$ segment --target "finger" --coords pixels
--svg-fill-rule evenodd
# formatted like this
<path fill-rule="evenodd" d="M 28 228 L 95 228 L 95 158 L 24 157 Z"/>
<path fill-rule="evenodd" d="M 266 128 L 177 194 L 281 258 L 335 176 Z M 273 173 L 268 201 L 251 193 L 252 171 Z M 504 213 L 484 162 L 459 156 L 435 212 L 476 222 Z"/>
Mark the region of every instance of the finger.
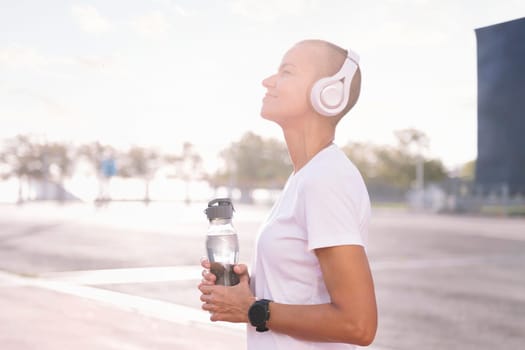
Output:
<path fill-rule="evenodd" d="M 215 285 L 215 282 L 210 281 L 203 279 L 202 278 L 201 283 L 202 285 L 206 285 L 211 286 Z"/>
<path fill-rule="evenodd" d="M 202 267 L 206 269 L 209 269 L 211 266 L 209 261 L 208 258 L 203 256 L 203 257 L 200 258 L 200 262 Z"/>
<path fill-rule="evenodd" d="M 202 273 L 203 278 L 208 281 L 213 282 L 215 282 L 216 278 L 216 276 L 212 273 L 211 273 L 207 270 L 203 270 Z"/>
<path fill-rule="evenodd" d="M 206 294 L 203 294 L 200 296 L 200 300 L 206 303 L 210 303 L 212 301 L 212 297 L 210 295 Z"/>
<path fill-rule="evenodd" d="M 210 317 L 210 320 L 214 322 L 216 321 L 220 321 L 222 319 L 222 315 L 219 313 L 212 313 Z"/>
<path fill-rule="evenodd" d="M 239 277 L 240 282 L 243 283 L 249 283 L 250 281 L 248 270 L 247 266 L 243 264 L 239 264 L 241 265 L 235 265 L 234 267 L 234 271 Z"/>
<path fill-rule="evenodd" d="M 250 283 L 250 279 L 248 275 L 249 274 L 243 274 L 239 276 L 239 281 L 240 283 L 244 283 L 248 284 Z"/>
<path fill-rule="evenodd" d="M 248 274 L 248 270 L 247 265 L 243 264 L 239 264 L 234 266 L 234 272 L 239 275 L 246 274 Z"/>
<path fill-rule="evenodd" d="M 201 307 L 203 311 L 213 312 L 214 308 L 214 305 L 212 304 L 207 303 L 203 303 Z"/>
<path fill-rule="evenodd" d="M 212 285 L 210 285 L 202 283 L 200 284 L 199 284 L 198 288 L 201 292 L 203 294 L 210 294 L 213 290 L 214 286 Z"/>
<path fill-rule="evenodd" d="M 207 285 L 209 284 L 204 281 L 202 281 L 198 286 L 198 288 L 201 292 L 203 294 L 207 294 L 203 288 L 207 286 L 209 286 Z"/>

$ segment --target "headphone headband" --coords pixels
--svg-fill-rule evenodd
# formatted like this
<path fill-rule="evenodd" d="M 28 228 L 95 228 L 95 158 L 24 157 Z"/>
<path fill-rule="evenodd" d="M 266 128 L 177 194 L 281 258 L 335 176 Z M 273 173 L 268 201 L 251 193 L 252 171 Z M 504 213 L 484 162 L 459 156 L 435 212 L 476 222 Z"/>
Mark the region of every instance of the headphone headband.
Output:
<path fill-rule="evenodd" d="M 359 65 L 359 62 L 360 58 L 358 54 L 350 49 L 347 49 L 347 58 L 348 58 L 353 61 L 356 65 Z"/>

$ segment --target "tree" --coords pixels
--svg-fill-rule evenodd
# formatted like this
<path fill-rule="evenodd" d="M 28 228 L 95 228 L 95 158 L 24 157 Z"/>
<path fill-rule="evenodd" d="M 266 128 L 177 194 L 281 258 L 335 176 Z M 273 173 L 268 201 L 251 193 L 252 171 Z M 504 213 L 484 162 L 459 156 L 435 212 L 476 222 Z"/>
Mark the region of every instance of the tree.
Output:
<path fill-rule="evenodd" d="M 423 132 L 416 129 L 411 128 L 396 131 L 395 134 L 398 140 L 398 143 L 400 150 L 407 154 L 412 156 L 415 160 L 416 170 L 416 175 L 415 184 L 417 189 L 422 190 L 424 187 L 424 158 L 423 153 L 428 147 L 429 143 L 429 139 Z"/>
<path fill-rule="evenodd" d="M 73 157 L 73 150 L 71 146 L 63 143 L 54 142 L 41 145 L 39 153 L 42 160 L 42 170 L 45 181 L 44 186 L 48 185 L 47 181 L 53 181 L 59 184 L 58 200 L 63 201 L 65 198 L 64 183 L 65 179 L 71 176 L 72 174 L 74 162 Z"/>
<path fill-rule="evenodd" d="M 476 160 L 474 159 L 464 164 L 461 168 L 459 174 L 460 177 L 464 179 L 469 181 L 473 181 L 475 179 L 476 165 Z"/>
<path fill-rule="evenodd" d="M 204 173 L 202 163 L 202 158 L 197 152 L 193 144 L 189 142 L 183 142 L 182 151 L 180 155 L 170 155 L 165 157 L 165 161 L 174 165 L 175 166 L 176 176 L 185 182 L 185 201 L 187 204 L 191 203 L 190 190 L 190 184 L 192 180 L 200 179 L 204 177 Z"/>
<path fill-rule="evenodd" d="M 1 157 L 4 164 L 4 178 L 12 177 L 16 177 L 19 183 L 18 194 L 18 203 L 22 203 L 26 200 L 23 195 L 23 186 L 24 180 L 31 189 L 32 180 L 43 178 L 45 173 L 43 161 L 39 147 L 39 145 L 33 137 L 25 135 L 19 135 L 13 138 L 5 140 Z"/>
<path fill-rule="evenodd" d="M 252 194 L 253 189 L 258 188 L 272 188 L 281 187 L 289 176 L 292 170 L 291 162 L 285 145 L 281 142 L 274 139 L 265 139 L 251 132 L 246 132 L 239 141 L 232 143 L 229 147 L 223 150 L 220 155 L 225 161 L 226 167 L 215 174 L 212 180 L 213 186 L 230 185 L 240 188 L 241 194 L 241 202 L 249 203 L 253 201 Z"/>
<path fill-rule="evenodd" d="M 173 154 L 164 156 L 164 162 L 173 166 L 174 170 L 172 177 L 179 178 L 185 182 L 185 201 L 187 204 L 191 203 L 190 188 L 190 184 L 192 180 L 200 179 L 205 177 L 202 165 L 202 159 L 190 142 L 184 142 L 182 146 L 182 150 L 180 154 Z"/>
<path fill-rule="evenodd" d="M 121 158 L 119 169 L 119 174 L 125 177 L 138 177 L 144 180 L 145 187 L 144 202 L 149 204 L 150 200 L 149 187 L 150 183 L 153 178 L 158 167 L 159 154 L 154 150 L 136 146 L 134 146 L 127 151 Z"/>
<path fill-rule="evenodd" d="M 397 139 L 398 147 L 410 153 L 419 152 L 424 149 L 428 148 L 429 142 L 428 136 L 423 132 L 419 130 L 411 128 L 407 128 L 409 129 L 404 129 L 395 131 L 394 133 Z"/>
<path fill-rule="evenodd" d="M 395 147 L 383 145 L 378 145 L 367 143 L 349 143 L 343 149 L 346 154 L 354 163 L 362 174 L 364 179 L 369 185 L 376 186 L 387 186 L 403 190 L 408 190 L 417 180 L 417 169 L 416 164 L 420 164 L 420 176 L 424 176 L 422 180 L 427 181 L 440 181 L 446 178 L 447 174 L 443 164 L 438 159 L 426 159 L 422 153 L 413 149 L 424 149 L 428 143 L 428 138 L 421 132 L 411 129 L 401 130 L 395 133 L 399 141 Z"/>
<path fill-rule="evenodd" d="M 424 182 L 439 182 L 444 180 L 448 175 L 446 170 L 441 160 L 437 159 L 426 159 L 424 162 L 424 175 L 425 173 Z"/>
<path fill-rule="evenodd" d="M 11 175 L 10 174 L 10 168 L 7 162 L 7 155 L 1 148 L 0 150 L 0 180 L 4 180 L 8 179 Z"/>

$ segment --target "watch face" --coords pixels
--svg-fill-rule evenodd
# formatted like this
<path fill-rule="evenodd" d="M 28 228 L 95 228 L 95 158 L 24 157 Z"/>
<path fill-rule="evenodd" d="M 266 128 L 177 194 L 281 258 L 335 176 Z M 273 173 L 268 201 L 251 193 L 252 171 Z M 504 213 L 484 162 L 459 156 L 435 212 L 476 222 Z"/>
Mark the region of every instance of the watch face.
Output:
<path fill-rule="evenodd" d="M 266 320 L 266 311 L 264 307 L 264 306 L 257 304 L 253 304 L 249 311 L 249 318 L 252 325 L 255 326 L 263 324 Z"/>

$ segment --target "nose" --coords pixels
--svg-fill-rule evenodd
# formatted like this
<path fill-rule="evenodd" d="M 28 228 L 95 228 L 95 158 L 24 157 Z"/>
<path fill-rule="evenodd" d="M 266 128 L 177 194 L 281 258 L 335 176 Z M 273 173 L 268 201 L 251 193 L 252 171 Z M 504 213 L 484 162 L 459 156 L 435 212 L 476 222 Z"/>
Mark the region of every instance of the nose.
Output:
<path fill-rule="evenodd" d="M 275 74 L 266 78 L 262 81 L 262 85 L 266 88 L 270 88 L 275 86 L 275 79 L 276 75 Z"/>

